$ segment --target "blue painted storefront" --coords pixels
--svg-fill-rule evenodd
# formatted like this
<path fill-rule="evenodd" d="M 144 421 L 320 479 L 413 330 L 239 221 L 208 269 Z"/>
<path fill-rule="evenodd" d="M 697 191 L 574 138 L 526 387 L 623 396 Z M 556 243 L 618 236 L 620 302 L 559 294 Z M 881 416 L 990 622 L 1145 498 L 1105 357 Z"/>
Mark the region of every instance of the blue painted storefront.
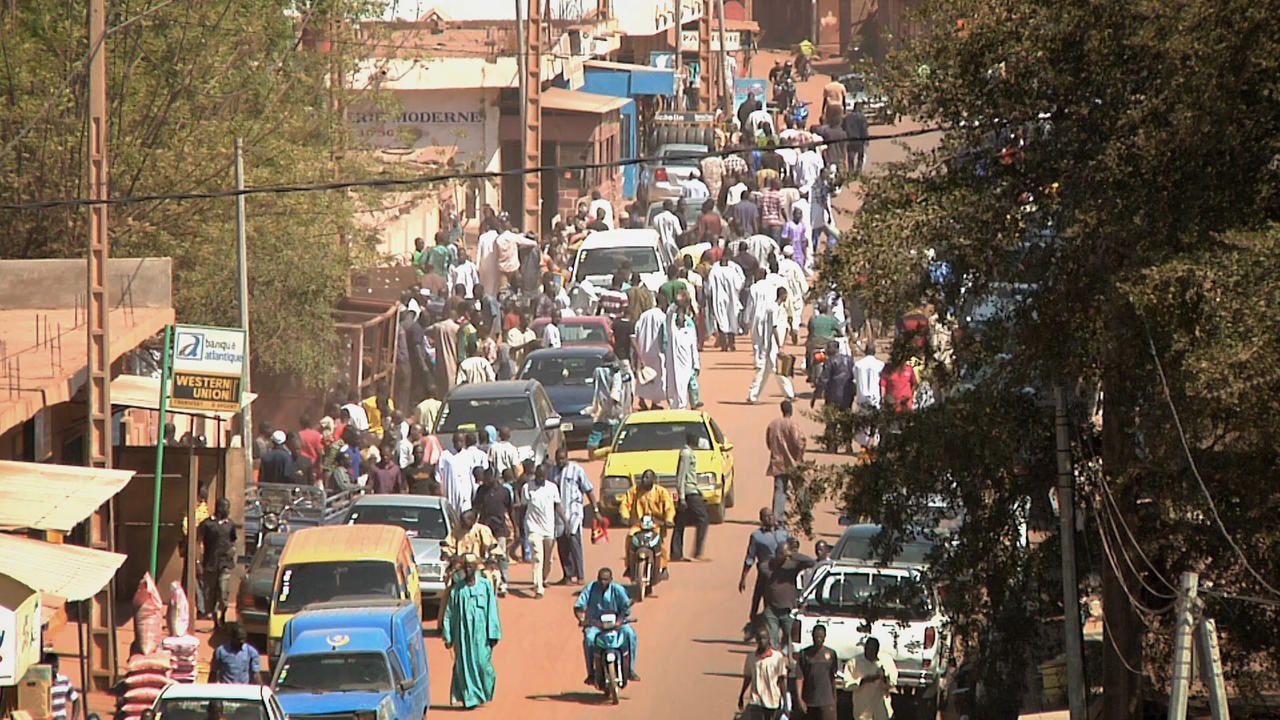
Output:
<path fill-rule="evenodd" d="M 598 63 L 588 63 L 584 70 L 584 84 L 580 89 L 586 92 L 613 97 L 637 99 L 647 95 L 674 96 L 674 75 L 673 71 L 644 66 L 602 62 Z M 621 134 L 623 144 L 618 157 L 624 159 L 632 159 L 640 155 L 637 103 L 633 102 L 623 107 L 620 111 L 623 126 Z M 623 194 L 627 197 L 634 197 L 637 187 L 639 169 L 638 165 L 625 165 L 623 169 Z"/>

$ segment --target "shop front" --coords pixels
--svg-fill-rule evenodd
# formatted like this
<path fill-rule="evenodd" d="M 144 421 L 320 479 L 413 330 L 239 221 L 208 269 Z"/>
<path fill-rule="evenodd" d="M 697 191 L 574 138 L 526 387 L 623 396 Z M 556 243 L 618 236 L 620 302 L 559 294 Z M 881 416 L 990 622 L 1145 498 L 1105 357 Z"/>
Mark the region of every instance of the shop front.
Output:
<path fill-rule="evenodd" d="M 584 63 L 584 91 L 601 95 L 635 100 L 633 104 L 624 106 L 619 109 L 623 132 L 627 135 L 622 146 L 621 160 L 633 159 L 642 155 L 640 138 L 648 137 L 654 116 L 675 98 L 675 79 L 673 70 L 625 63 L 592 60 Z M 622 167 L 622 193 L 624 197 L 635 197 L 640 169 L 638 165 L 633 164 Z"/>

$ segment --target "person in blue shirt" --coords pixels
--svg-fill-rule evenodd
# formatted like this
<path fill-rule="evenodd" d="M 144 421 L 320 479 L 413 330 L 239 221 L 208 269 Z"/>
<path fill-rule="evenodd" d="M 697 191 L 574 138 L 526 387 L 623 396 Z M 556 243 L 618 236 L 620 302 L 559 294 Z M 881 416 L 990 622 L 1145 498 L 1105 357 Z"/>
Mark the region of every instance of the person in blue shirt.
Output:
<path fill-rule="evenodd" d="M 625 587 L 614 583 L 611 569 L 603 568 L 598 572 L 597 580 L 588 584 L 579 595 L 574 607 L 574 613 L 584 631 L 584 656 L 587 672 L 585 683 L 592 684 L 592 671 L 591 664 L 593 643 L 601 630 L 592 623 L 599 623 L 603 614 L 616 614 L 619 621 L 629 616 L 631 601 Z M 625 624 L 619 629 L 626 641 L 631 660 L 631 669 L 628 680 L 639 681 L 639 676 L 635 671 L 637 651 L 637 637 L 631 624 Z"/>
<path fill-rule="evenodd" d="M 261 683 L 261 662 L 259 652 L 247 642 L 247 632 L 240 624 L 233 622 L 227 624 L 229 639 L 226 643 L 215 650 L 210 664 L 209 683 L 257 684 Z"/>

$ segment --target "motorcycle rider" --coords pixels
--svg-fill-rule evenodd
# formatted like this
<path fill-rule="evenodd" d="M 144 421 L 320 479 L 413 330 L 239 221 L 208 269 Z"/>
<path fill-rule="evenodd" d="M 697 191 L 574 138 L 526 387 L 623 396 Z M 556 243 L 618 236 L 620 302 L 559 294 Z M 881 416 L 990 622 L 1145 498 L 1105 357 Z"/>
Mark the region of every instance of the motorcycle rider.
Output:
<path fill-rule="evenodd" d="M 477 522 L 477 516 L 475 510 L 468 509 L 460 515 L 458 524 L 454 526 L 450 534 L 444 541 L 443 552 L 453 559 L 451 567 L 459 564 L 465 555 L 474 555 L 482 563 L 487 563 L 490 551 L 498 542 L 488 526 Z M 452 584 L 454 572 L 449 572 L 445 579 L 446 585 L 445 592 L 446 596 Z M 496 589 L 498 587 L 500 577 L 488 577 Z M 439 618 L 443 618 L 444 607 L 447 603 L 441 603 Z"/>
<path fill-rule="evenodd" d="M 590 583 L 581 591 L 574 606 L 574 613 L 583 632 L 584 658 L 587 672 L 584 684 L 593 685 L 593 674 L 592 661 L 594 642 L 601 630 L 598 626 L 604 614 L 615 614 L 620 622 L 629 616 L 631 601 L 626 588 L 614 583 L 611 568 L 604 567 L 598 571 L 597 580 Z M 631 663 L 628 679 L 633 682 L 641 680 L 635 670 L 637 651 L 637 639 L 633 627 L 628 623 L 617 628 L 625 638 Z"/>
<path fill-rule="evenodd" d="M 673 524 L 676 510 L 674 502 L 669 491 L 656 484 L 657 477 L 653 469 L 644 471 L 636 483 L 619 501 L 619 515 L 623 522 L 630 526 L 629 539 L 639 533 L 641 520 L 646 516 L 652 517 L 659 525 L 661 538 L 660 570 L 662 579 L 667 579 L 669 557 L 667 537 L 667 530 Z M 634 548 L 629 540 L 626 544 L 627 577 L 629 577 L 634 558 Z"/>

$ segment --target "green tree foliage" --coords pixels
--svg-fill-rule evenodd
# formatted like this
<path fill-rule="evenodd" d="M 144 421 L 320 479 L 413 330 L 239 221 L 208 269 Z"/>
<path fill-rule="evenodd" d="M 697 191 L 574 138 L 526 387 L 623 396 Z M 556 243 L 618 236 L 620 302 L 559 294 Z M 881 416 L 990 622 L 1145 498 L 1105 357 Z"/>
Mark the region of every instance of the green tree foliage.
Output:
<path fill-rule="evenodd" d="M 335 158 L 348 143 L 338 109 L 343 98 L 329 78 L 346 67 L 352 44 L 335 41 L 333 54 L 307 51 L 307 41 L 326 32 L 346 38 L 342 21 L 368 12 L 373 6 L 364 0 L 251 0 L 207 2 L 122 0 L 108 3 L 108 65 L 110 194 L 115 197 L 223 190 L 233 186 L 233 139 L 243 137 L 248 186 L 314 182 L 361 171 Z M 352 258 L 368 239 L 352 224 L 354 201 L 344 192 L 252 196 L 246 200 L 252 346 L 257 367 L 320 383 L 332 374 L 337 353 L 329 310 L 344 291 Z M 85 196 L 84 129 L 88 45 L 85 2 L 32 1 L 13 4 L 0 29 L 0 186 L 6 199 L 14 202 Z M 238 325 L 234 200 L 159 202 L 115 206 L 109 213 L 114 256 L 173 256 L 176 310 L 180 321 L 221 325 Z M 15 258 L 84 256 L 84 208 L 0 213 L 0 256 Z"/>
<path fill-rule="evenodd" d="M 810 474 L 814 497 L 838 496 L 850 513 L 863 513 L 885 524 L 888 544 L 914 532 L 911 517 L 931 495 L 965 511 L 966 526 L 941 553 L 938 570 L 965 588 L 948 599 L 969 639 L 1001 634 L 981 647 L 987 690 L 1016 696 L 1024 687 L 1007 663 L 1043 659 L 1045 647 L 1027 619 L 1061 615 L 1054 549 L 1021 547 L 1012 530 L 1027 507 L 1034 526 L 1053 483 L 1052 416 L 1043 406 L 1054 383 L 1074 390 L 1075 450 L 1087 523 L 1081 570 L 1102 573 L 1109 635 L 1105 672 L 1107 717 L 1133 716 L 1143 684 L 1159 687 L 1169 662 L 1161 644 L 1179 571 L 1198 570 L 1219 592 L 1280 600 L 1280 502 L 1277 498 L 1275 375 L 1276 328 L 1265 317 L 1277 294 L 1280 149 L 1280 5 L 1234 0 L 1039 3 L 1026 0 L 932 0 L 923 7 L 924 31 L 890 57 L 881 75 L 896 110 L 943 130 L 939 145 L 868 181 L 866 202 L 828 272 L 875 315 L 890 319 L 927 299 L 950 312 L 958 329 L 950 366 L 930 358 L 928 373 L 942 400 L 932 409 L 882 421 L 892 428 L 872 462 Z M 1233 688 L 1246 692 L 1280 666 L 1276 607 L 1211 597 L 1205 611 L 1219 618 Z M 929 256 L 950 267 L 946 280 L 931 279 Z M 1102 391 L 1101 423 L 1095 427 L 1089 409 L 1098 388 Z M 1150 678 L 1138 680 L 1122 666 L 1145 664 Z M 894 350 L 899 361 L 912 351 L 905 341 Z"/>

